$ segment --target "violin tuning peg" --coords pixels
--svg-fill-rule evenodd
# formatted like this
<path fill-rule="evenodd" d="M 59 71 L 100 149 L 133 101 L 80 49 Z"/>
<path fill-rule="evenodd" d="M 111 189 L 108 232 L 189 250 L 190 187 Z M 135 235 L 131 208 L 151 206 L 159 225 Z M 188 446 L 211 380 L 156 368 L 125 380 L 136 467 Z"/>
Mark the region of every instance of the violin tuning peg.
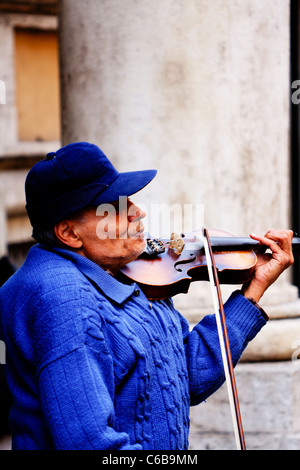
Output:
<path fill-rule="evenodd" d="M 165 248 L 162 242 L 160 244 L 159 241 L 156 239 L 147 238 L 147 246 L 144 252 L 147 256 L 151 256 L 166 252 L 165 251 Z"/>

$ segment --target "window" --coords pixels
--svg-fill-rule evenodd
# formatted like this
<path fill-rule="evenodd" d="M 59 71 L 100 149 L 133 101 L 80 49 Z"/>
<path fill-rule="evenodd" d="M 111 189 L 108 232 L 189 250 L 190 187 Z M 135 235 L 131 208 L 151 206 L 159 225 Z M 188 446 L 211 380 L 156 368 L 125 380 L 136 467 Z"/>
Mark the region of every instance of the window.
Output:
<path fill-rule="evenodd" d="M 48 31 L 36 29 L 22 29 L 17 28 L 15 31 L 15 61 L 16 83 L 16 103 L 18 115 L 18 136 L 20 141 L 51 141 L 60 139 L 60 114 L 59 81 L 58 39 L 56 31 Z"/>

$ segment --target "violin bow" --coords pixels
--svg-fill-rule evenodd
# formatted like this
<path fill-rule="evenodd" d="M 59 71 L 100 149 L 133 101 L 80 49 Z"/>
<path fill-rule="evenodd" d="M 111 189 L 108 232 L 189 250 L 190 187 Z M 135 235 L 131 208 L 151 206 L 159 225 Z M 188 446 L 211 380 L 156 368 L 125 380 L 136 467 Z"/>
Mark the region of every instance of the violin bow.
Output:
<path fill-rule="evenodd" d="M 237 448 L 239 450 L 246 450 L 246 446 L 245 441 L 241 416 L 235 378 L 229 340 L 221 292 L 217 270 L 208 232 L 206 228 L 203 228 L 203 239 L 206 258 L 211 289 L 213 300 L 218 332 L 225 375 L 234 430 Z"/>

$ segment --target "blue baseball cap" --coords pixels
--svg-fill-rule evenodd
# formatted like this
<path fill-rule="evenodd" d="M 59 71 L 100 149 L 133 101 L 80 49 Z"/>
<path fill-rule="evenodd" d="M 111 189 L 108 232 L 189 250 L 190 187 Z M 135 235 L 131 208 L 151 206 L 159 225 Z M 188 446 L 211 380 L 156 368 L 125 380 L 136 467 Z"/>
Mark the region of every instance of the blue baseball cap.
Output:
<path fill-rule="evenodd" d="M 28 174 L 25 183 L 26 208 L 31 224 L 35 228 L 45 229 L 53 227 L 54 225 L 77 211 L 89 206 L 94 206 L 115 201 L 122 197 L 130 196 L 143 188 L 155 177 L 157 170 L 152 169 L 119 173 L 98 146 L 85 142 L 77 142 L 65 146 L 55 152 L 47 153 L 46 158 L 34 165 Z"/>

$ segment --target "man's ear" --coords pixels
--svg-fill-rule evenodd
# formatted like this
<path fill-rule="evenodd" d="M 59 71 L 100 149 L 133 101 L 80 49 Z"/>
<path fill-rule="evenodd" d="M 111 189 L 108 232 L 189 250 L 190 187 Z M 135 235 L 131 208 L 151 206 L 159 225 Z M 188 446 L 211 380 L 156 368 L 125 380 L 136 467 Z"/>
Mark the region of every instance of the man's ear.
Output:
<path fill-rule="evenodd" d="M 71 247 L 71 248 L 78 249 L 82 247 L 82 243 L 81 239 L 76 230 L 76 227 L 72 220 L 64 220 L 54 226 L 54 231 L 57 238 L 64 244 Z"/>

